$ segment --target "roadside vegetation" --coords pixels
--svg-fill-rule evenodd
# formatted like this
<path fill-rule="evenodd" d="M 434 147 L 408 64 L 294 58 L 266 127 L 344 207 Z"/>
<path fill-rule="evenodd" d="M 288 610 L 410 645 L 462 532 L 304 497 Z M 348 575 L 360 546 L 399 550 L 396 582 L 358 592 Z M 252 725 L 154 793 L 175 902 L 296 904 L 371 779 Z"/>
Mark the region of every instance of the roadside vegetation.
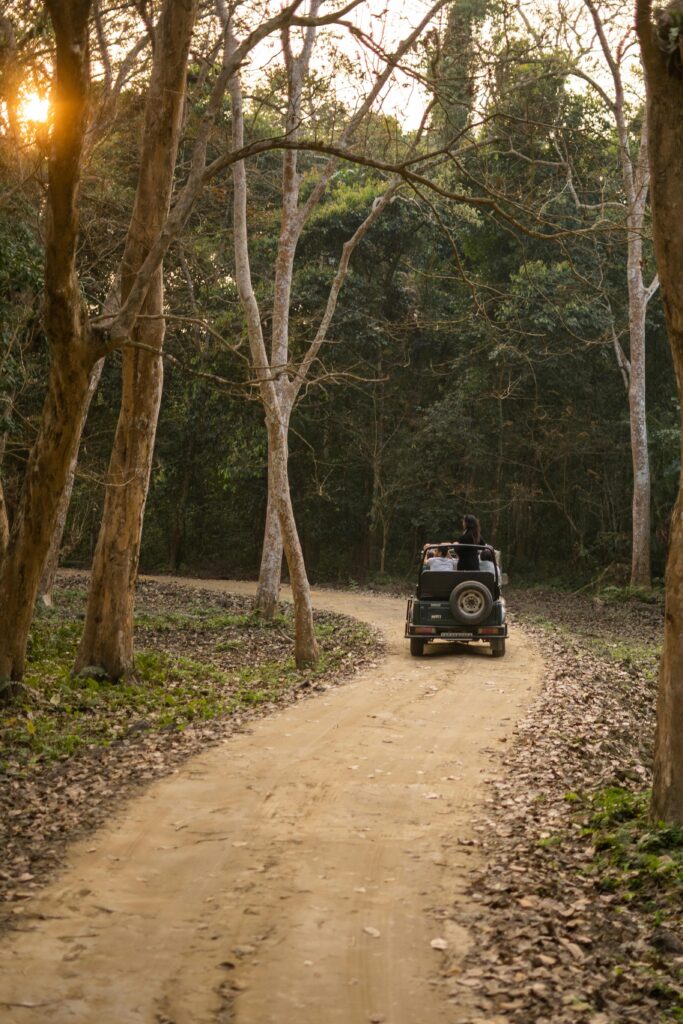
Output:
<path fill-rule="evenodd" d="M 71 671 L 87 594 L 80 576 L 66 577 L 55 592 L 54 608 L 39 611 L 32 628 L 23 700 L 0 712 L 0 895 L 6 914 L 22 914 L 26 901 L 62 861 L 64 843 L 84 834 L 111 814 L 113 807 L 135 787 L 167 772 L 190 755 L 244 727 L 250 720 L 343 681 L 375 657 L 383 642 L 364 624 L 332 613 L 315 613 L 315 630 L 322 657 L 314 670 L 297 671 L 292 655 L 292 607 L 283 604 L 270 622 L 252 612 L 247 598 L 162 583 L 140 582 L 136 629 L 137 650 L 134 674 L 127 681 L 113 682 L 88 669 L 73 677 Z"/>
<path fill-rule="evenodd" d="M 658 659 L 661 648 L 662 606 L 621 593 L 577 594 L 534 588 L 509 594 L 516 620 L 533 636 L 548 661 L 543 688 L 508 751 L 492 755 L 500 776 L 491 783 L 492 796 L 477 828 L 488 864 L 472 885 L 472 898 L 487 911 L 473 914 L 471 924 L 478 941 L 452 991 L 455 999 L 465 986 L 474 990 L 478 1009 L 512 1024 L 602 1024 L 683 1021 L 683 834 L 680 827 L 653 820 L 649 811 Z"/>
<path fill-rule="evenodd" d="M 371 633 L 364 624 L 348 622 L 329 615 L 318 616 L 315 629 L 322 651 L 320 663 L 308 672 L 297 671 L 291 653 L 292 620 L 290 606 L 283 606 L 271 622 L 250 611 L 248 599 L 179 591 L 175 588 L 143 583 L 135 627 L 139 645 L 132 677 L 115 683 L 90 666 L 73 676 L 72 669 L 86 596 L 85 587 L 60 588 L 54 608 L 42 610 L 35 618 L 31 632 L 25 696 L 22 703 L 4 711 L 0 723 L 3 770 L 26 771 L 72 755 L 82 748 L 106 747 L 131 735 L 157 730 L 183 730 L 195 721 L 207 721 L 268 703 L 272 705 L 298 689 L 322 685 L 327 676 L 342 669 L 372 642 Z"/>

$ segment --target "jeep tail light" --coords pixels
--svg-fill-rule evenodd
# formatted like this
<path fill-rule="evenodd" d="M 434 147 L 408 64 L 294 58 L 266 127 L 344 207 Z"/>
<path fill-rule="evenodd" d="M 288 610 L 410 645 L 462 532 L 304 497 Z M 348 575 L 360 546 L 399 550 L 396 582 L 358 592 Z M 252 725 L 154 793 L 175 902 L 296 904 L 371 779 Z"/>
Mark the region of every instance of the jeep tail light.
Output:
<path fill-rule="evenodd" d="M 503 631 L 502 627 L 480 627 L 478 631 L 479 634 L 490 635 L 497 635 Z"/>
<path fill-rule="evenodd" d="M 432 635 L 436 633 L 436 629 L 433 627 L 419 626 L 415 626 L 413 631 L 417 634 L 427 634 Z"/>

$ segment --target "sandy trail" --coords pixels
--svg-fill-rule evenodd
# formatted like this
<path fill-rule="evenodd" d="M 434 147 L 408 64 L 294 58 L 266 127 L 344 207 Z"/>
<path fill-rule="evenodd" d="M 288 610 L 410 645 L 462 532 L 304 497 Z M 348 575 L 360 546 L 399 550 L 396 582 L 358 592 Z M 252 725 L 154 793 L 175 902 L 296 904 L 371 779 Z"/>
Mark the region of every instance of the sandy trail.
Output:
<path fill-rule="evenodd" d="M 542 661 L 516 629 L 503 659 L 491 659 L 487 649 L 450 649 L 422 659 L 411 659 L 402 636 L 405 601 L 321 590 L 315 594 L 315 606 L 354 615 L 383 629 L 389 641 L 388 657 L 346 685 L 290 707 L 186 763 L 115 814 L 110 825 L 71 849 L 63 876 L 31 903 L 18 931 L 4 937 L 0 952 L 0 1019 L 9 1024 L 221 1024 L 362 1024 L 374 1020 L 394 1024 L 438 1024 L 465 1019 L 465 1007 L 455 1007 L 439 974 L 443 955 L 430 947 L 432 938 L 446 938 L 451 954 L 465 951 L 468 933 L 456 922 L 467 874 L 477 854 L 458 841 L 472 837 L 471 820 L 483 797 L 483 781 L 491 771 L 490 750 L 508 735 L 537 688 Z M 246 593 L 253 585 L 200 580 L 187 584 Z"/>

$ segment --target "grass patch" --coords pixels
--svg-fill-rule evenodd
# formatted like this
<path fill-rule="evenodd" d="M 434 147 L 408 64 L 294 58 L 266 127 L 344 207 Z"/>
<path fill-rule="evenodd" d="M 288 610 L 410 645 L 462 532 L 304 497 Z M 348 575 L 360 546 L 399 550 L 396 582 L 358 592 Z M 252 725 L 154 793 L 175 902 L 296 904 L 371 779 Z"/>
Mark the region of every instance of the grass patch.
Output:
<path fill-rule="evenodd" d="M 284 699 L 289 692 L 315 685 L 326 676 L 342 670 L 357 651 L 371 648 L 375 642 L 373 632 L 364 624 L 324 614 L 315 625 L 322 658 L 314 670 L 298 671 L 291 656 L 293 625 L 289 608 L 269 623 L 249 610 L 198 604 L 197 596 L 188 596 L 188 607 L 159 608 L 144 606 L 135 622 L 141 648 L 135 655 L 135 671 L 129 679 L 116 682 L 92 678 L 72 677 L 71 673 L 82 628 L 85 591 L 58 591 L 56 607 L 39 611 L 31 630 L 25 679 L 26 693 L 19 703 L 0 712 L 0 773 L 28 774 L 33 768 L 69 758 L 83 748 L 106 747 L 140 733 L 184 729 L 193 722 L 204 721 Z"/>
<path fill-rule="evenodd" d="M 642 673 L 645 678 L 652 681 L 658 677 L 661 654 L 661 644 L 655 643 L 640 643 L 635 641 L 623 640 L 611 641 L 605 638 L 585 637 L 584 641 L 595 653 L 612 661 L 634 672 Z"/>
<path fill-rule="evenodd" d="M 628 585 L 622 586 L 610 585 L 597 590 L 595 595 L 604 601 L 617 604 L 634 601 L 646 604 L 663 606 L 664 600 L 664 586 L 657 586 L 650 589 L 643 587 Z"/>
<path fill-rule="evenodd" d="M 650 791 L 634 792 L 616 787 L 610 787 L 594 794 L 590 801 L 588 821 L 583 831 L 596 850 L 590 873 L 594 875 L 598 890 L 615 894 L 621 902 L 636 902 L 653 915 L 656 924 L 662 924 L 673 918 L 679 921 L 683 904 L 683 827 L 654 822 L 649 817 Z"/>

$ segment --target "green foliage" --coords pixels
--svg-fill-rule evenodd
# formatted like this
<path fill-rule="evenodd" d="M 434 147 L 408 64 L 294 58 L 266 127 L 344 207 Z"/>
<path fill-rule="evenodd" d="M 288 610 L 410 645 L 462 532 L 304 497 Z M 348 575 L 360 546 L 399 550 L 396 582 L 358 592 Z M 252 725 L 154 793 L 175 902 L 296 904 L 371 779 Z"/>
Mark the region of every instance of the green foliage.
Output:
<path fill-rule="evenodd" d="M 591 871 L 600 890 L 614 893 L 623 903 L 636 901 L 646 906 L 656 916 L 657 924 L 666 921 L 669 909 L 678 910 L 683 894 L 683 827 L 666 825 L 651 820 L 649 814 L 649 792 L 633 792 L 612 786 L 593 795 L 589 805 L 589 819 L 584 833 L 596 849 Z"/>
<path fill-rule="evenodd" d="M 421 69 L 434 91 L 435 106 L 418 149 L 455 144 L 458 159 L 417 163 L 446 192 L 495 195 L 504 218 L 427 190 L 402 189 L 355 250 L 329 335 L 292 419 L 289 471 L 308 567 L 313 578 L 366 581 L 378 572 L 401 579 L 412 573 L 415 552 L 430 535 L 451 535 L 462 512 L 476 511 L 513 577 L 588 581 L 609 565 L 629 565 L 631 468 L 627 400 L 612 346 L 612 326 L 628 354 L 622 188 L 613 118 L 600 96 L 571 88 L 566 55 L 514 30 L 498 2 L 469 0 L 449 7 L 443 34 L 431 33 L 421 42 Z M 258 569 L 266 500 L 267 462 L 263 414 L 255 397 L 232 253 L 229 175 L 214 179 L 201 195 L 182 238 L 165 259 L 166 304 L 176 317 L 167 323 L 166 348 L 180 363 L 168 365 L 141 556 L 141 567 L 253 576 Z M 1 365 L 2 387 L 12 394 L 11 408 L 0 400 L 0 445 L 9 428 L 2 478 L 11 512 L 41 406 L 46 367 L 37 300 L 42 284 L 38 190 L 23 189 L 0 217 L 0 286 L 3 341 L 18 334 L 23 341 Z M 122 252 L 135 183 L 144 91 L 138 83 L 123 91 L 111 132 L 99 143 L 83 183 L 79 272 L 90 308 L 100 303 Z M 320 322 L 342 248 L 388 184 L 375 169 L 340 162 L 298 245 L 290 311 L 291 355 L 300 357 Z M 654 296 L 647 317 L 649 433 L 652 459 L 655 575 L 663 576 L 668 521 L 680 473 L 679 414 L 660 300 Z M 120 401 L 120 364 L 116 356 L 108 362 L 87 424 L 64 550 L 77 565 L 90 562 L 101 514 L 102 488 Z M 281 220 L 281 153 L 267 151 L 248 163 L 250 255 L 268 345 L 274 261 Z M 330 44 L 329 64 L 312 72 L 303 89 L 307 136 L 333 138 L 349 115 L 330 80 L 341 63 L 354 80 L 360 72 Z M 264 138 L 280 134 L 284 72 L 275 63 L 250 89 L 249 137 Z M 378 161 L 402 158 L 416 138 L 394 118 L 375 114 L 358 134 L 357 145 Z M 211 84 L 195 66 L 178 171 L 182 177 Z M 321 154 L 301 152 L 302 201 L 311 195 L 321 166 Z M 209 160 L 221 153 L 230 112 L 227 100 L 221 122 L 209 141 Z M 629 135 L 635 146 L 642 112 L 629 110 Z M 644 270 L 653 272 L 652 249 L 645 237 Z M 564 232 L 554 243 L 541 236 Z M 519 219 L 529 234 L 511 227 Z"/>
<path fill-rule="evenodd" d="M 653 590 L 631 585 L 621 586 L 611 585 L 597 590 L 597 596 L 606 602 L 618 604 L 630 601 L 635 601 L 647 604 L 659 605 L 663 607 L 664 599 L 663 588 L 655 586 Z"/>

